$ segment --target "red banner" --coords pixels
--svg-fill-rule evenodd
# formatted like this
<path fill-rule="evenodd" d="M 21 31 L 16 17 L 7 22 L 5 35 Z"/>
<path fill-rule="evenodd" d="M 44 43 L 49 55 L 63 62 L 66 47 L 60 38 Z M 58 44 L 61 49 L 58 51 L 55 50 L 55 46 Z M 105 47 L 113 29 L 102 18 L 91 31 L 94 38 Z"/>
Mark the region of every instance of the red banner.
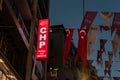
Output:
<path fill-rule="evenodd" d="M 105 67 L 104 74 L 106 75 L 108 72 L 109 76 L 111 76 L 111 69 L 112 63 L 110 63 L 107 61 L 105 61 Z"/>
<path fill-rule="evenodd" d="M 87 64 L 87 36 L 88 30 L 84 29 L 79 29 L 78 32 L 79 37 L 78 46 L 77 52 L 75 59 L 75 63 L 77 59 L 76 58 L 78 58 L 78 54 L 79 56 L 80 57 L 82 61 L 84 66 L 88 65 Z"/>
<path fill-rule="evenodd" d="M 48 32 L 49 20 L 47 19 L 41 19 L 40 21 L 39 19 L 38 26 L 38 34 L 37 45 L 36 58 L 37 59 L 47 59 L 48 57 Z"/>
<path fill-rule="evenodd" d="M 102 67 L 102 55 L 103 51 L 99 51 L 98 49 L 97 57 L 97 61 L 98 65 L 101 65 Z"/>
<path fill-rule="evenodd" d="M 120 12 L 118 13 L 114 13 L 114 16 L 111 29 L 112 29 L 111 31 L 111 35 L 115 29 L 119 29 L 120 27 Z"/>
<path fill-rule="evenodd" d="M 97 14 L 97 12 L 93 12 L 87 11 L 85 15 L 81 25 L 81 29 L 84 29 L 82 28 L 86 29 L 83 27 L 87 27 L 86 28 L 87 29 L 89 30 L 92 23 Z"/>
<path fill-rule="evenodd" d="M 67 56 L 68 56 L 71 45 L 73 33 L 74 29 L 67 29 L 66 32 L 67 32 L 66 39 L 64 47 L 64 53 L 63 60 L 63 64 L 66 64 Z"/>
<path fill-rule="evenodd" d="M 100 41 L 100 50 L 105 52 L 105 45 L 107 41 L 108 40 L 102 39 Z"/>

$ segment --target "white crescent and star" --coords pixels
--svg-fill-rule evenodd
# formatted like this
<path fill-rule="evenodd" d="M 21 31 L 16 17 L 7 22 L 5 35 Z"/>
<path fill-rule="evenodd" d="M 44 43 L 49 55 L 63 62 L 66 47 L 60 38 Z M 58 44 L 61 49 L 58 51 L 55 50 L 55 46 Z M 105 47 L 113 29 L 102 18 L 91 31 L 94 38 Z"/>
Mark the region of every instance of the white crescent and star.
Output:
<path fill-rule="evenodd" d="M 70 34 L 70 30 L 68 29 L 66 29 L 67 34 L 67 38 Z"/>
<path fill-rule="evenodd" d="M 86 35 L 86 31 L 84 30 L 80 30 L 80 34 L 84 34 L 80 36 L 82 37 L 81 38 L 83 39 Z"/>

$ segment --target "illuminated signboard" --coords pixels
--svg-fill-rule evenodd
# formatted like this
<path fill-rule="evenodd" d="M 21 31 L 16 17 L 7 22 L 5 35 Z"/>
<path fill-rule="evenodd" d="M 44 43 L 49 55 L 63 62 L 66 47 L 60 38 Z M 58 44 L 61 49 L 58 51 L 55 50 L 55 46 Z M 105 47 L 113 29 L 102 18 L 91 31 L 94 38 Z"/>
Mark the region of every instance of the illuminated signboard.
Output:
<path fill-rule="evenodd" d="M 36 57 L 37 61 L 39 59 L 47 59 L 48 57 L 48 34 L 49 20 L 47 19 L 41 19 L 40 21 L 39 19 L 38 26 L 38 33 L 37 46 Z"/>

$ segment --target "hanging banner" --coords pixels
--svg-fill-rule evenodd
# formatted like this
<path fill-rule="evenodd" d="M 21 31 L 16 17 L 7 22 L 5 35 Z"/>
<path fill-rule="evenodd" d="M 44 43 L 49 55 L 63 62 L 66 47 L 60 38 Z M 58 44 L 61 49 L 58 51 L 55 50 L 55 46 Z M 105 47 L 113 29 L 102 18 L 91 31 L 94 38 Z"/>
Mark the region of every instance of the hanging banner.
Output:
<path fill-rule="evenodd" d="M 67 57 L 69 53 L 71 45 L 73 33 L 74 31 L 74 29 L 67 29 L 66 31 L 67 35 L 66 33 L 66 39 L 64 47 L 64 53 L 63 60 L 63 64 L 66 64 Z"/>
<path fill-rule="evenodd" d="M 105 52 L 105 45 L 107 41 L 108 40 L 102 39 L 100 41 L 100 50 L 104 52 Z"/>
<path fill-rule="evenodd" d="M 111 31 L 111 35 L 115 29 L 119 29 L 120 27 L 119 28 L 120 24 L 120 12 L 116 12 L 118 13 L 114 13 L 114 16 L 111 29 L 112 29 Z"/>
<path fill-rule="evenodd" d="M 100 12 L 101 17 L 102 17 L 105 22 L 107 26 L 105 27 L 110 27 L 111 26 L 110 19 L 113 15 L 113 13 L 111 12 Z"/>
<path fill-rule="evenodd" d="M 112 63 L 110 63 L 107 61 L 105 61 L 105 68 L 104 72 L 105 76 L 107 73 L 110 77 L 111 75 L 111 69 Z"/>
<path fill-rule="evenodd" d="M 91 29 L 90 27 L 88 34 L 88 38 L 87 42 L 88 40 L 87 47 L 88 47 L 87 50 L 87 56 L 89 59 L 89 57 L 93 52 L 93 48 L 92 50 L 93 46 L 95 46 L 96 45 L 98 37 L 98 26 L 94 25 L 91 25 Z"/>
<path fill-rule="evenodd" d="M 39 59 L 47 59 L 48 57 L 48 29 L 49 23 L 48 19 L 41 19 L 40 21 L 39 19 L 38 26 L 38 33 L 37 46 L 36 57 L 37 61 Z"/>
<path fill-rule="evenodd" d="M 103 62 L 102 55 L 103 51 L 98 50 L 97 57 L 97 64 L 101 66 L 102 66 L 102 60 Z"/>
<path fill-rule="evenodd" d="M 80 57 L 82 61 L 84 66 L 88 65 L 87 64 L 87 38 L 88 30 L 84 29 L 78 29 L 78 35 L 79 39 L 78 44 L 77 54 L 76 55 L 74 63 L 75 62 L 74 64 L 76 64 L 76 59 L 77 61 L 79 57 Z"/>
<path fill-rule="evenodd" d="M 108 26 L 99 25 L 101 26 L 99 26 L 100 28 L 101 33 L 103 30 L 106 31 L 110 30 L 112 29 Z"/>
<path fill-rule="evenodd" d="M 87 30 L 88 29 L 89 30 L 91 26 L 91 25 L 93 22 L 97 14 L 97 12 L 93 12 L 87 11 L 85 15 L 81 25 L 81 29 L 85 29 L 85 26 Z"/>

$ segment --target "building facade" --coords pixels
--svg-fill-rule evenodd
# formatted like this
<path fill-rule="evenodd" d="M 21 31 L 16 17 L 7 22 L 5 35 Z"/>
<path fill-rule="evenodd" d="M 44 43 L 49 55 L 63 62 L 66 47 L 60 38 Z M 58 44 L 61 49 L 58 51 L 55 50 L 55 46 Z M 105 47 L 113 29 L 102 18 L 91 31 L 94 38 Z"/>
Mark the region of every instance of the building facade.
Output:
<path fill-rule="evenodd" d="M 0 80 L 36 80 L 34 79 L 41 80 L 45 78 L 44 72 L 45 74 L 44 67 L 44 62 L 40 61 L 35 61 L 35 54 L 37 35 L 37 20 L 40 19 L 44 18 L 48 18 L 49 8 L 49 0 L 0 0 Z"/>
<path fill-rule="evenodd" d="M 68 56 L 67 60 L 66 65 L 63 65 L 63 59 L 64 47 L 66 35 L 66 30 L 63 25 L 53 25 L 55 26 L 51 26 L 49 30 L 49 52 L 48 67 L 48 75 L 49 73 L 48 77 L 49 79 L 47 80 L 50 80 L 51 77 L 56 78 L 59 80 L 67 80 L 65 79 L 73 80 L 73 74 L 72 70 L 74 66 L 73 65 L 74 58 L 76 51 L 76 49 L 73 43 L 71 43 L 71 48 L 69 53 Z M 57 75 L 53 75 L 53 77 L 50 73 L 53 71 L 55 71 L 58 73 L 52 73 Z M 52 78 L 51 80 L 53 80 Z"/>

